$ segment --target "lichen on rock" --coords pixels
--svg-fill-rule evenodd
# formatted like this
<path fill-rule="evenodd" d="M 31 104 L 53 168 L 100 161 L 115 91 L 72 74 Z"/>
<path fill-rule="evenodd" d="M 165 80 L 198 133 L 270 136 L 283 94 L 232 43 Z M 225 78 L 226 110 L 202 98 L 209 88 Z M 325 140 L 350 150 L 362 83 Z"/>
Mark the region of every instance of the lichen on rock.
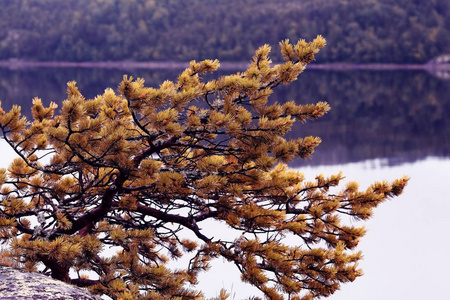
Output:
<path fill-rule="evenodd" d="M 0 266 L 0 298 L 3 300 L 46 300 L 50 299 L 55 300 L 100 300 L 101 298 L 92 294 L 87 291 L 82 289 L 51 278 L 39 273 L 30 273 L 15 269 L 10 267 Z"/>

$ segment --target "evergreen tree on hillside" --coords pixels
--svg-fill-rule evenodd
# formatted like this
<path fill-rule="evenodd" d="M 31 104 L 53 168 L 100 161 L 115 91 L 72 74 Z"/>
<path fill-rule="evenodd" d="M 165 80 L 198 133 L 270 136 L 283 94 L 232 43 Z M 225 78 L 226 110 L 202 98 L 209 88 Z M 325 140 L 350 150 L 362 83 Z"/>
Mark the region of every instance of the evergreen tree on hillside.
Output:
<path fill-rule="evenodd" d="M 435 57 L 450 52 L 450 5 L 448 0 L 424 1 L 394 0 L 339 0 L 335 1 L 325 0 L 261 0 L 219 0 L 213 1 L 191 0 L 187 1 L 177 0 L 164 1 L 144 0 L 76 0 L 59 1 L 55 0 L 20 0 L 16 1 L 4 1 L 0 15 L 0 59 L 8 59 L 82 61 L 134 60 L 138 61 L 159 60 L 183 61 L 217 58 L 223 61 L 239 61 L 251 55 L 258 46 L 264 43 L 274 46 L 282 39 L 314 38 L 319 33 L 324 35 L 333 47 L 324 50 L 321 56 L 321 62 L 347 62 L 358 63 L 373 62 L 424 63 Z M 282 57 L 276 53 L 272 59 L 282 62 Z"/>

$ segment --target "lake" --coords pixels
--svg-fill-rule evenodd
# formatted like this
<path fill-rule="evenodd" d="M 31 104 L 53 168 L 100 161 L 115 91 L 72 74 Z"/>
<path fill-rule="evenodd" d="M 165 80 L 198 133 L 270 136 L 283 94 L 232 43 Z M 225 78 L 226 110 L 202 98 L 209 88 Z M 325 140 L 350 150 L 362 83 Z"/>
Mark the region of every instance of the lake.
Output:
<path fill-rule="evenodd" d="M 450 81 L 438 78 L 424 71 L 328 71 L 311 69 L 305 71 L 295 83 L 277 88 L 271 100 L 281 103 L 292 100 L 302 103 L 311 103 L 319 101 L 327 101 L 332 109 L 327 115 L 316 121 L 297 125 L 291 134 L 292 137 L 311 135 L 321 136 L 323 142 L 318 148 L 312 160 L 294 162 L 294 166 L 311 165 L 325 165 L 355 162 L 370 159 L 383 159 L 386 163 L 391 165 L 419 160 L 429 156 L 446 157 L 450 156 L 450 139 L 447 138 L 450 131 L 450 120 L 448 116 L 450 109 Z M 77 81 L 79 89 L 87 99 L 102 93 L 107 86 L 116 89 L 124 74 L 144 78 L 149 86 L 156 87 L 166 79 L 175 80 L 182 69 L 148 69 L 68 68 L 20 68 L 16 69 L 0 68 L 0 99 L 5 110 L 16 104 L 22 106 L 22 112 L 29 115 L 32 97 L 40 97 L 45 105 L 52 101 L 59 103 L 66 98 L 66 82 L 73 80 Z M 227 74 L 233 72 L 228 70 L 218 74 Z"/>
<path fill-rule="evenodd" d="M 364 188 L 375 180 L 394 179 L 406 174 L 412 178 L 404 194 L 377 209 L 374 218 L 367 223 L 368 233 L 358 248 L 364 252 L 365 260 L 360 264 L 366 274 L 353 283 L 344 285 L 343 289 L 328 299 L 384 299 L 388 300 L 429 298 L 437 300 L 450 293 L 446 271 L 450 264 L 446 258 L 450 250 L 450 244 L 447 240 L 450 223 L 449 211 L 450 153 L 450 81 L 423 71 L 316 70 L 308 68 L 294 84 L 278 88 L 272 99 L 281 103 L 292 100 L 305 104 L 320 101 L 327 101 L 333 109 L 320 120 L 297 125 L 290 136 L 314 135 L 321 137 L 323 141 L 314 154 L 312 159 L 295 161 L 291 166 L 302 170 L 310 180 L 318 173 L 331 174 L 342 170 L 349 180 L 358 180 Z M 0 68 L 0 100 L 5 111 L 15 104 L 21 105 L 24 113 L 29 115 L 31 99 L 38 95 L 46 105 L 51 101 L 59 103 L 66 98 L 66 82 L 73 80 L 77 81 L 79 89 L 87 99 L 102 93 L 107 86 L 116 89 L 124 74 L 144 78 L 149 86 L 156 87 L 166 79 L 175 80 L 181 69 L 43 68 Z M 215 296 L 219 288 L 226 287 L 238 300 L 255 294 L 254 290 L 239 283 L 239 274 L 218 261 L 214 264 L 212 277 L 207 273 L 199 279 L 208 282 L 201 285 L 208 296 Z M 2 155 L 1 164 L 5 165 L 8 160 L 7 149 L 1 144 Z M 226 74 L 234 72 L 226 70 L 219 74 Z"/>

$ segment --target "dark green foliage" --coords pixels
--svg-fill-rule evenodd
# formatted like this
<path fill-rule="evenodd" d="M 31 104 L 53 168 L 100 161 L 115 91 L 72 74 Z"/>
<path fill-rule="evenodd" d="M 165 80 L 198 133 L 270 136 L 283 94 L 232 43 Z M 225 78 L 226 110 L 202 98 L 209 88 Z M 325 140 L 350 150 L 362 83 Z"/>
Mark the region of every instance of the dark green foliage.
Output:
<path fill-rule="evenodd" d="M 148 0 L 68 0 L 64 1 L 50 0 L 19 0 L 15 1 L 3 1 L 0 13 L 0 59 L 57 60 L 82 61 L 113 60 L 183 60 L 217 58 L 223 61 L 241 61 L 252 54 L 259 45 L 266 43 L 274 46 L 287 37 L 295 41 L 301 38 L 310 39 L 321 33 L 333 47 L 323 50 L 320 62 L 378 62 L 419 63 L 426 62 L 436 56 L 450 51 L 450 17 L 449 0 L 420 1 L 404 0 L 370 0 L 366 1 L 352 0 L 277 0 L 216 0 L 212 1 L 192 0 L 187 1 L 177 0 L 160 1 Z M 275 55 L 274 59 L 281 60 Z"/>

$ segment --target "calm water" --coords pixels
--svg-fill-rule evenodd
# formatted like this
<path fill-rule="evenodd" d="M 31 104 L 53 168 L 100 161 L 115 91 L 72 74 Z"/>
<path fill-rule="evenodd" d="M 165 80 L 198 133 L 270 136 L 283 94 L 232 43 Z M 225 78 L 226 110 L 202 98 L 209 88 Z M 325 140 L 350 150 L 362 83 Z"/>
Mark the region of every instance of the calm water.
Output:
<path fill-rule="evenodd" d="M 447 257 L 450 252 L 450 244 L 447 239 L 450 222 L 450 194 L 448 187 L 450 176 L 450 80 L 440 79 L 425 72 L 399 71 L 325 71 L 307 70 L 296 83 L 279 88 L 272 99 L 281 102 L 295 100 L 299 103 L 326 101 L 332 106 L 332 111 L 320 120 L 296 126 L 291 136 L 317 135 L 324 139 L 311 160 L 294 162 L 291 166 L 300 168 L 309 180 L 321 172 L 328 175 L 342 170 L 349 180 L 358 180 L 364 188 L 374 181 L 385 179 L 392 180 L 406 174 L 412 177 L 404 195 L 377 208 L 374 219 L 367 223 L 368 233 L 358 248 L 366 255 L 361 265 L 366 274 L 354 283 L 344 285 L 342 289 L 330 298 L 337 300 L 384 299 L 388 300 L 409 299 L 444 299 L 450 292 L 446 271 L 450 266 Z M 22 105 L 24 113 L 28 113 L 32 97 L 38 96 L 46 103 L 53 101 L 59 103 L 66 98 L 66 81 L 76 80 L 82 93 L 88 98 L 101 94 L 106 87 L 116 88 L 124 73 L 145 78 L 148 86 L 157 86 L 167 79 L 174 80 L 182 70 L 150 70 L 82 69 L 21 69 L 13 70 L 0 68 L 0 99 L 5 110 L 16 104 Z M 200 276 L 201 287 L 208 297 L 216 296 L 218 290 L 225 288 L 232 292 L 232 299 L 242 299 L 256 294 L 255 290 L 240 283 L 239 275 L 234 268 L 218 260 L 213 265 L 211 272 Z M 0 142 L 0 166 L 6 166 L 10 152 Z"/>
<path fill-rule="evenodd" d="M 316 135 L 321 137 L 323 141 L 311 160 L 294 162 L 294 166 L 311 165 L 328 165 L 362 161 L 369 159 L 381 158 L 391 165 L 422 159 L 429 156 L 448 157 L 450 153 L 450 140 L 448 136 L 450 129 L 450 80 L 439 79 L 425 72 L 415 71 L 328 71 L 306 70 L 295 83 L 278 88 L 271 100 L 281 102 L 293 100 L 303 104 L 326 100 L 333 108 L 326 116 L 317 121 L 297 125 L 290 136 L 297 137 L 308 135 Z M 38 96 L 46 103 L 53 101 L 60 104 L 66 97 L 66 82 L 75 80 L 84 96 L 90 98 L 102 93 L 107 86 L 116 89 L 124 74 L 145 78 L 148 85 L 156 87 L 167 79 L 175 81 L 181 70 L 131 70 L 75 68 L 50 68 L 12 69 L 0 68 L 0 99 L 5 110 L 16 104 L 21 105 L 25 114 L 29 114 L 32 97 Z"/>

